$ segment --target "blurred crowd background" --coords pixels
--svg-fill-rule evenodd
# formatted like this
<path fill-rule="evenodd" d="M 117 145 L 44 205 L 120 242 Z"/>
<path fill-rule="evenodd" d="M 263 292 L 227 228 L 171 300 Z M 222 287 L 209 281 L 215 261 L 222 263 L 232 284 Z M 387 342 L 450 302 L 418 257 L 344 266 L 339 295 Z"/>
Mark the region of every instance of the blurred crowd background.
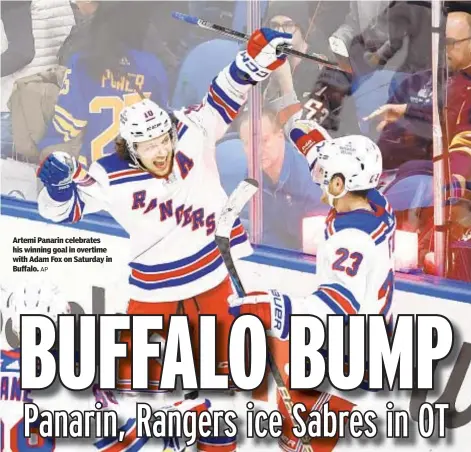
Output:
<path fill-rule="evenodd" d="M 466 2 L 442 2 L 440 31 L 433 28 L 430 1 L 305 1 L 257 0 L 261 25 L 294 34 L 293 46 L 298 50 L 339 62 L 341 70 L 329 69 L 307 59 L 292 58 L 257 90 L 262 107 L 257 115 L 245 110 L 217 146 L 215 157 L 224 189 L 229 194 L 241 179 L 254 172 L 250 162 L 256 161 L 262 187 L 257 218 L 245 210 L 242 219 L 250 227 L 255 220 L 262 231 L 258 243 L 279 249 L 315 254 L 315 245 L 326 208 L 319 203 L 320 190 L 311 179 L 305 159 L 288 140 L 289 127 L 296 118 L 316 119 L 333 136 L 362 133 L 376 141 L 382 151 L 385 171 L 381 186 L 397 213 L 400 233 L 397 238 L 398 270 L 413 273 L 436 274 L 434 213 L 440 208 L 446 217 L 440 232 L 446 235 L 446 277 L 471 282 L 471 6 Z M 113 151 L 120 109 L 146 95 L 171 110 L 200 103 L 215 75 L 231 62 L 243 44 L 221 35 L 171 19 L 171 11 L 183 12 L 242 32 L 250 32 L 248 17 L 254 1 L 105 1 L 34 0 L 1 2 L 2 35 L 1 74 L 1 133 L 2 195 L 34 202 L 39 191 L 35 171 L 42 158 L 55 149 L 75 154 L 85 166 Z M 442 133 L 443 165 L 442 185 L 434 184 L 433 99 L 437 102 Z M 433 50 L 438 58 L 437 83 L 434 87 L 432 72 L 432 32 L 439 33 L 439 48 Z M 443 190 L 443 205 L 433 205 L 437 190 Z M 259 130 L 258 145 L 254 148 L 253 130 Z"/>

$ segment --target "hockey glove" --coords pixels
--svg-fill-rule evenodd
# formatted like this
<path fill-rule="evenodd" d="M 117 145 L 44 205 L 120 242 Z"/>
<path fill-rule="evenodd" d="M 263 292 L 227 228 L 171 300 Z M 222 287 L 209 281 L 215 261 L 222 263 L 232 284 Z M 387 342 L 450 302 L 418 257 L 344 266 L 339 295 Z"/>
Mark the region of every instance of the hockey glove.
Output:
<path fill-rule="evenodd" d="M 271 72 L 279 67 L 286 61 L 287 55 L 279 52 L 278 47 L 283 44 L 290 46 L 292 45 L 292 35 L 287 33 L 282 33 L 266 28 L 261 28 L 253 33 L 250 38 L 247 45 L 247 50 L 240 52 L 236 58 L 236 64 L 239 70 L 245 73 L 255 82 L 259 82 L 264 80 L 269 76 Z"/>
<path fill-rule="evenodd" d="M 293 126 L 290 132 L 290 139 L 295 147 L 305 156 L 308 162 L 311 174 L 313 170 L 318 156 L 318 146 L 325 140 L 330 140 L 331 138 L 327 131 L 314 120 L 298 120 L 293 123 Z"/>
<path fill-rule="evenodd" d="M 44 159 L 37 172 L 37 175 L 44 185 L 47 190 L 50 197 L 54 200 L 59 202 L 63 202 L 72 198 L 74 189 L 73 175 L 77 172 L 78 166 L 76 159 L 65 152 L 54 152 Z"/>
<path fill-rule="evenodd" d="M 282 294 L 276 290 L 269 290 L 268 293 L 261 292 L 249 294 L 245 297 L 239 298 L 233 295 L 228 298 L 229 308 L 229 312 L 233 315 L 251 314 L 257 316 L 262 322 L 266 330 L 273 336 L 279 339 L 284 340 L 288 339 L 291 311 L 292 313 L 291 300 L 287 295 Z"/>

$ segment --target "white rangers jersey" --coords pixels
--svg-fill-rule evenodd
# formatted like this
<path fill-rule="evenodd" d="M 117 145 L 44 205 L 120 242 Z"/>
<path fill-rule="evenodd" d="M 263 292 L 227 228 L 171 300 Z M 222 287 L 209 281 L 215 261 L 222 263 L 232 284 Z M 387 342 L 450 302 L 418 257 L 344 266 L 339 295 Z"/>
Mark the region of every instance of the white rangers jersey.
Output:
<path fill-rule="evenodd" d="M 317 257 L 317 273 L 321 283 L 311 296 L 293 300 L 293 313 L 298 314 L 313 314 L 320 317 L 332 314 L 350 315 L 355 314 L 380 314 L 385 316 L 389 328 L 392 328 L 391 308 L 394 288 L 394 239 L 396 224 L 395 216 L 385 197 L 376 190 L 369 190 L 368 200 L 373 210 L 357 210 L 345 213 L 339 213 L 332 209 L 327 218 L 323 242 L 319 245 Z"/>
<path fill-rule="evenodd" d="M 227 198 L 219 180 L 214 153 L 216 141 L 222 137 L 237 114 L 254 82 L 242 79 L 233 62 L 214 79 L 202 104 L 184 111 L 175 112 L 178 122 L 178 139 L 172 171 L 168 178 L 158 178 L 113 154 L 98 160 L 92 164 L 88 172 L 79 168 L 75 174 L 76 189 L 73 198 L 63 203 L 52 200 L 45 189 L 41 191 L 38 202 L 41 215 L 55 222 L 77 222 L 84 215 L 101 210 L 107 210 L 130 235 L 132 254 L 131 258 L 130 295 L 133 300 L 153 302 L 182 300 L 200 294 L 217 286 L 227 277 L 227 272 L 214 240 L 216 222 Z M 238 219 L 233 228 L 231 243 L 235 259 L 251 254 L 252 250 L 245 231 Z"/>

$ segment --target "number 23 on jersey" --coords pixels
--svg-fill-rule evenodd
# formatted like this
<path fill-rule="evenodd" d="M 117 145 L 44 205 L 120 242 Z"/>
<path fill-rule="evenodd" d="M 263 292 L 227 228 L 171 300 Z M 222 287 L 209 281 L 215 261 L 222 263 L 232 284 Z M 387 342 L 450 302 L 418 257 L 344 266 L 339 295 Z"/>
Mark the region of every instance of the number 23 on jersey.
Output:
<path fill-rule="evenodd" d="M 345 248 L 338 248 L 335 253 L 338 257 L 332 265 L 332 269 L 336 271 L 345 272 L 349 276 L 353 277 L 357 274 L 362 261 L 363 261 L 363 254 L 359 252 L 351 252 Z"/>

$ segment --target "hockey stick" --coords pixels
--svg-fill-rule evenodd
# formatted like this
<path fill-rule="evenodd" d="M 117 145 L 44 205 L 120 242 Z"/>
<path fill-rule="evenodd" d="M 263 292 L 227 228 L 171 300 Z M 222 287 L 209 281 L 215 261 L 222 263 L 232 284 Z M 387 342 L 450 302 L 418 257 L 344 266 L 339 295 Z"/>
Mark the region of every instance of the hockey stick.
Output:
<path fill-rule="evenodd" d="M 251 199 L 258 189 L 258 182 L 253 179 L 245 179 L 236 188 L 229 198 L 217 222 L 215 234 L 215 241 L 224 261 L 233 284 L 239 297 L 245 297 L 246 293 L 242 284 L 231 255 L 230 246 L 230 236 L 233 225 L 245 204 Z M 298 425 L 292 413 L 293 409 L 293 402 L 272 354 L 269 348 L 267 348 L 267 354 L 268 362 L 282 400 L 294 426 Z M 303 446 L 302 451 L 307 452 L 313 452 L 310 442 L 310 437 L 306 435 L 301 438 Z"/>
<path fill-rule="evenodd" d="M 182 13 L 176 12 L 172 12 L 172 17 L 178 20 L 209 30 L 215 31 L 219 33 L 236 39 L 242 41 L 248 41 L 250 37 L 246 34 L 226 27 L 209 22 L 199 18 Z M 292 55 L 311 60 L 328 67 L 341 71 L 342 70 L 337 63 L 330 61 L 289 48 L 284 45 L 280 45 L 277 49 L 277 53 L 283 53 Z"/>

